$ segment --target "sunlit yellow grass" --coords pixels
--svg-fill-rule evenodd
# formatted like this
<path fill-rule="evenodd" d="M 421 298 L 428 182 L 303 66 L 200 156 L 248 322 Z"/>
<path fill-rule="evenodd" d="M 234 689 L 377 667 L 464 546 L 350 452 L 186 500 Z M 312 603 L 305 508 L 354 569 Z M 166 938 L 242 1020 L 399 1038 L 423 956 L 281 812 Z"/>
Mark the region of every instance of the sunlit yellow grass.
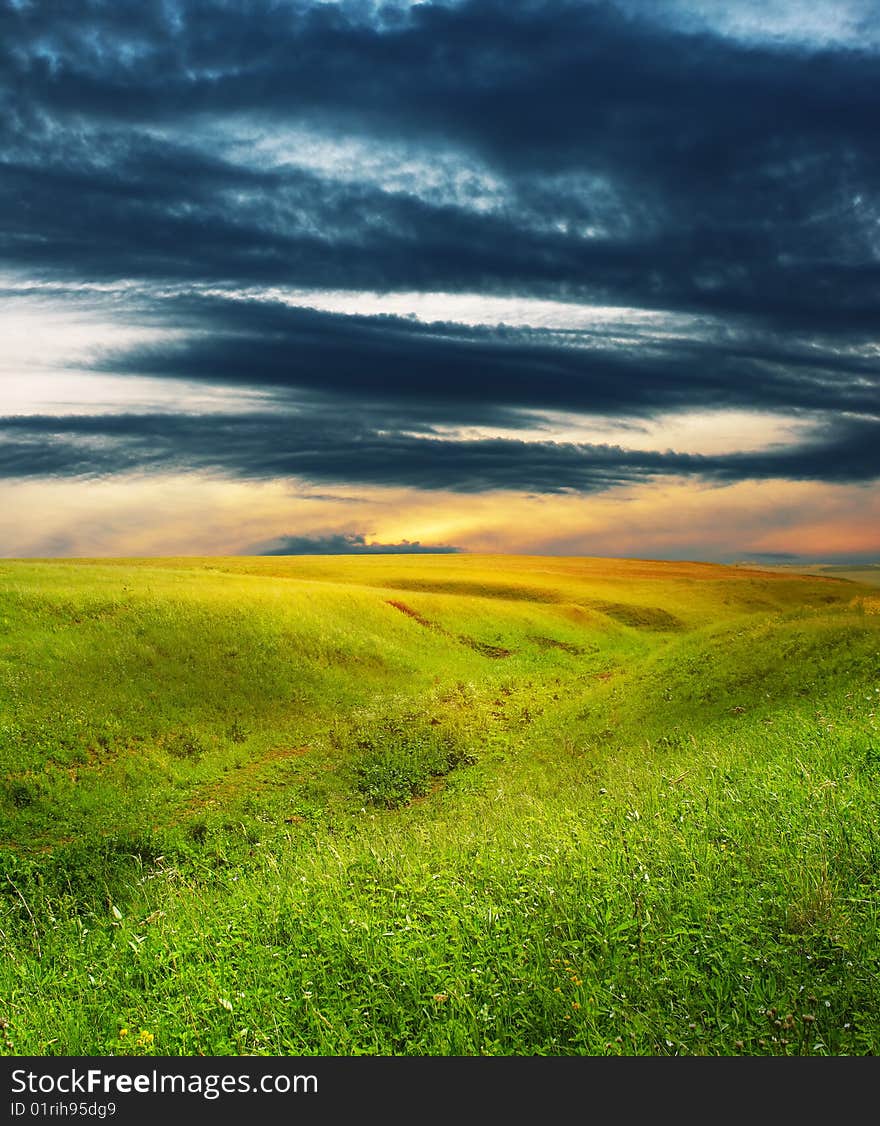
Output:
<path fill-rule="evenodd" d="M 0 1015 L 6 1035 L 0 1051 L 33 1053 L 832 1054 L 880 1051 L 880 1012 L 876 1006 L 880 621 L 874 588 L 833 578 L 708 565 L 625 560 L 444 555 L 423 556 L 0 562 Z"/>

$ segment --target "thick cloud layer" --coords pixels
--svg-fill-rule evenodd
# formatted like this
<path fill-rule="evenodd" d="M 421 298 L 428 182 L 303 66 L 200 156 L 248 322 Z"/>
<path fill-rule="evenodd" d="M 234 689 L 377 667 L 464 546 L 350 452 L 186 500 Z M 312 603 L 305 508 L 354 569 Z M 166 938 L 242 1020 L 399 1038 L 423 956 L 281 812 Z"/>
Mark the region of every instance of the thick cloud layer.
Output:
<path fill-rule="evenodd" d="M 3 89 L 3 256 L 29 270 L 101 278 L 130 277 L 272 282 L 326 287 L 515 290 L 670 308 L 732 310 L 781 324 L 821 322 L 828 330 L 871 326 L 878 312 L 877 56 L 850 50 L 763 47 L 666 29 L 655 19 L 626 17 L 609 5 L 558 2 L 511 4 L 498 0 L 416 5 L 398 19 L 379 24 L 352 5 L 289 3 L 148 5 L 94 0 L 90 4 L 6 5 L 0 24 Z M 643 6 L 655 18 L 663 5 Z"/>
<path fill-rule="evenodd" d="M 873 335 L 880 320 L 880 94 L 876 40 L 761 38 L 753 4 L 742 17 L 754 33 L 736 36 L 736 3 L 714 30 L 681 3 L 472 0 L 390 6 L 362 3 L 70 0 L 47 4 L 0 2 L 0 257 L 20 286 L 99 284 L 126 297 L 119 309 L 138 324 L 174 330 L 173 342 L 96 356 L 99 371 L 266 390 L 277 410 L 251 415 L 1 419 L 0 474 L 53 477 L 168 469 L 450 489 L 597 490 L 671 474 L 715 480 L 782 478 L 866 483 L 876 478 L 880 368 Z M 621 420 L 654 419 L 662 413 L 735 408 L 808 419 L 815 435 L 790 447 L 710 456 L 502 437 L 465 441 L 440 427 L 535 428 L 553 411 Z M 648 327 L 566 331 L 320 313 L 278 298 L 290 290 L 501 294 L 654 312 Z"/>
<path fill-rule="evenodd" d="M 595 414 L 646 416 L 660 411 L 727 407 L 816 412 L 874 412 L 880 405 L 880 369 L 871 353 L 843 349 L 836 338 L 824 346 L 814 338 L 788 338 L 716 324 L 683 338 L 663 330 L 629 331 L 623 338 L 616 327 L 589 332 L 430 324 L 399 317 L 342 316 L 265 301 L 176 298 L 167 321 L 191 332 L 188 338 L 167 347 L 155 346 L 104 359 L 107 370 L 292 390 L 298 388 L 359 399 L 387 411 L 396 406 L 411 413 L 413 421 L 425 417 L 516 425 L 516 410 L 571 410 Z"/>
<path fill-rule="evenodd" d="M 314 482 L 344 482 L 472 492 L 507 489 L 552 493 L 569 491 L 600 492 L 617 485 L 639 483 L 665 475 L 696 477 L 720 482 L 781 478 L 861 484 L 880 476 L 880 422 L 853 421 L 839 425 L 815 441 L 763 451 L 715 455 L 628 450 L 615 446 L 504 439 L 460 440 L 391 432 L 359 423 L 343 412 L 320 415 L 315 409 L 301 416 L 97 416 L 7 418 L 1 421 L 0 476 L 104 476 L 132 472 L 177 472 L 187 468 L 257 480 L 288 476 Z"/>

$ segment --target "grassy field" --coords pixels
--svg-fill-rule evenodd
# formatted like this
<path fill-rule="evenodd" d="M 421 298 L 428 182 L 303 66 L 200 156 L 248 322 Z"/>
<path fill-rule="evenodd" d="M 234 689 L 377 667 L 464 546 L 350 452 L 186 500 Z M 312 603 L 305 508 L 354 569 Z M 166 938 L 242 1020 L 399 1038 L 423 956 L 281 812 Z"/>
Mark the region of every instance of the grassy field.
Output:
<path fill-rule="evenodd" d="M 594 559 L 449 555 L 0 562 L 0 1052 L 10 1055 L 872 1055 L 880 1052 L 880 596 L 876 586 L 834 577 L 697 564 Z"/>

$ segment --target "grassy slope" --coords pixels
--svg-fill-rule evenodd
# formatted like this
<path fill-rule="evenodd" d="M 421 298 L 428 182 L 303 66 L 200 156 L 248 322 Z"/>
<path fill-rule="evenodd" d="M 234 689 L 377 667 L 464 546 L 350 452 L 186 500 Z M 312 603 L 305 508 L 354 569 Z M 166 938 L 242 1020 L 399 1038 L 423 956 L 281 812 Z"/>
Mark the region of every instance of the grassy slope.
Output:
<path fill-rule="evenodd" d="M 825 577 L 842 579 L 870 586 L 880 586 L 880 563 L 846 564 L 816 563 L 812 564 L 776 564 L 768 566 L 767 570 L 790 574 L 794 573 Z"/>
<path fill-rule="evenodd" d="M 875 590 L 839 580 L 702 565 L 558 558 L 420 557 L 7 562 L 0 566 L 0 836 L 4 874 L 0 992 L 8 1053 L 676 1053 L 876 1053 L 879 1047 L 877 914 L 880 637 Z"/>

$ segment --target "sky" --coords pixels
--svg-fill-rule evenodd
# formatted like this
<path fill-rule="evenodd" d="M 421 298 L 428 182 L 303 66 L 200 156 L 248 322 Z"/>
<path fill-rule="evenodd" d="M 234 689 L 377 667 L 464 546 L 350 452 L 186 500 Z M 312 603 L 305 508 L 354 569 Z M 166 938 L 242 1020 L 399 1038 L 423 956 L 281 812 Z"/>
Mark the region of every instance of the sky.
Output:
<path fill-rule="evenodd" d="M 880 560 L 880 13 L 872 0 L 451 0 L 417 3 L 358 0 L 0 0 L 0 555 L 7 557 L 422 552 L 504 552 L 729 561 Z"/>

